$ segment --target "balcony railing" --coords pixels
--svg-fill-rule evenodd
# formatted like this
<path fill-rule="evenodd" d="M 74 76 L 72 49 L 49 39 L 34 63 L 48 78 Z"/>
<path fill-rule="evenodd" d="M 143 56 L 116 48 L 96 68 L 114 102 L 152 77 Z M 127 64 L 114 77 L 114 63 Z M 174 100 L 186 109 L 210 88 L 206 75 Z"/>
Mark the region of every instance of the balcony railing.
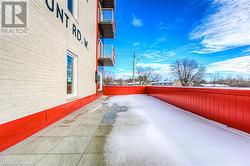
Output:
<path fill-rule="evenodd" d="M 116 4 L 116 0 L 100 0 L 100 1 L 102 5 L 102 7 L 107 8 L 115 8 Z"/>
<path fill-rule="evenodd" d="M 99 21 L 99 26 L 101 34 L 102 37 L 105 38 L 114 38 L 115 36 L 115 30 L 116 26 L 115 28 L 114 13 L 114 9 L 112 8 L 100 8 L 99 11 L 99 18 L 98 23 Z"/>
<path fill-rule="evenodd" d="M 99 65 L 102 66 L 114 66 L 115 62 L 115 51 L 113 45 L 104 45 L 100 39 L 99 44 L 98 51 Z"/>

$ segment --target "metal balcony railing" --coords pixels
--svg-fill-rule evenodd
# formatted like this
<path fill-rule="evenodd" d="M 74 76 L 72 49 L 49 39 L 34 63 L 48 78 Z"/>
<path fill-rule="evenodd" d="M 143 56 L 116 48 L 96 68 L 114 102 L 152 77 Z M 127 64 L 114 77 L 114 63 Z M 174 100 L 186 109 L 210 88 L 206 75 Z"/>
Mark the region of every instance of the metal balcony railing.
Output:
<path fill-rule="evenodd" d="M 115 27 L 114 14 L 114 9 L 112 8 L 99 8 L 99 21 L 98 19 L 100 29 L 102 36 L 102 37 L 107 38 L 114 38 L 115 34 L 116 26 Z"/>
<path fill-rule="evenodd" d="M 113 45 L 107 45 L 103 44 L 101 40 L 99 40 L 98 55 L 99 60 L 99 64 L 102 66 L 114 66 L 115 62 L 115 51 Z"/>
<path fill-rule="evenodd" d="M 112 8 L 100 8 L 99 11 L 99 23 L 114 23 L 114 9 Z"/>

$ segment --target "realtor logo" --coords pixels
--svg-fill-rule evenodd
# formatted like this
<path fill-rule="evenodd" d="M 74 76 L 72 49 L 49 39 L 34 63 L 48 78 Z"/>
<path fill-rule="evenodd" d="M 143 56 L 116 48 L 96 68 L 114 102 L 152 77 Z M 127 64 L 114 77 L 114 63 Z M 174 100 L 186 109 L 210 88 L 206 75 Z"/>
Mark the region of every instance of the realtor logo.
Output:
<path fill-rule="evenodd" d="M 27 28 L 27 3 L 22 1 L 18 2 L 14 1 L 10 1 L 6 2 L 2 2 L 2 28 Z"/>

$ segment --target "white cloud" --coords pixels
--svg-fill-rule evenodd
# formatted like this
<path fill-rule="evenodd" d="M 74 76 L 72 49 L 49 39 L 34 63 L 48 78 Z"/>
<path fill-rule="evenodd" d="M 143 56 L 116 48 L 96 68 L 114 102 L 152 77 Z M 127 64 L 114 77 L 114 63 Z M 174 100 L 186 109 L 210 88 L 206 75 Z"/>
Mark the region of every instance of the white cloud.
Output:
<path fill-rule="evenodd" d="M 171 72 L 170 68 L 170 64 L 151 63 L 137 63 L 136 66 L 136 72 L 139 67 L 147 68 L 148 67 L 152 68 L 154 73 L 157 73 L 163 76 L 163 78 L 165 78 L 169 77 L 169 76 Z M 121 78 L 125 79 L 132 78 L 133 74 L 132 70 L 132 66 L 131 65 L 131 69 L 125 69 L 121 68 L 117 69 L 115 73 L 114 72 L 114 77 L 118 79 Z"/>
<path fill-rule="evenodd" d="M 223 61 L 213 63 L 209 65 L 208 65 L 207 69 L 208 73 L 221 72 L 239 73 L 240 74 L 248 74 L 250 71 L 250 56 L 244 56 L 242 57 L 234 58 Z"/>
<path fill-rule="evenodd" d="M 157 41 L 159 43 L 165 42 L 167 40 L 165 36 L 162 36 L 158 38 Z"/>
<path fill-rule="evenodd" d="M 141 54 L 140 55 L 144 58 L 148 60 L 151 60 L 155 62 L 160 62 L 164 61 L 169 60 L 177 55 L 176 54 L 175 52 L 170 50 L 165 50 L 165 49 L 163 50 L 150 50 Z"/>
<path fill-rule="evenodd" d="M 125 79 L 132 78 L 133 74 L 133 73 L 134 72 L 130 71 L 125 70 L 125 71 L 116 72 L 114 76 L 115 78 L 119 79 L 120 78 Z"/>
<path fill-rule="evenodd" d="M 143 25 L 142 20 L 138 18 L 134 15 L 132 16 L 132 20 L 131 24 L 136 27 L 141 27 Z"/>
<path fill-rule="evenodd" d="M 167 38 L 164 36 L 160 36 L 162 37 L 157 38 L 154 42 L 150 47 L 150 48 L 154 48 L 160 45 L 161 44 L 162 44 L 167 41 Z"/>
<path fill-rule="evenodd" d="M 135 47 L 140 45 L 142 43 L 138 42 L 134 42 L 136 43 L 133 43 L 134 48 Z"/>
<path fill-rule="evenodd" d="M 137 66 L 135 67 L 142 67 L 146 68 L 144 67 L 149 67 L 153 69 L 155 73 L 157 73 L 164 76 L 164 75 L 168 75 L 171 71 L 170 66 L 170 64 L 153 63 L 139 63 L 135 65 Z"/>
<path fill-rule="evenodd" d="M 169 51 L 165 54 L 169 57 L 173 57 L 176 56 L 176 53 L 172 51 Z"/>
<path fill-rule="evenodd" d="M 246 53 L 250 53 L 250 47 L 249 47 L 242 52 Z"/>
<path fill-rule="evenodd" d="M 201 40 L 201 46 L 200 50 L 195 50 L 194 52 L 203 54 L 206 53 L 212 53 L 226 50 L 242 46 L 250 45 L 250 0 L 213 0 L 213 2 L 207 13 L 209 13 L 193 31 L 190 35 L 191 39 Z"/>
<path fill-rule="evenodd" d="M 139 55 L 143 56 L 142 57 L 150 60 L 154 59 L 158 57 L 160 57 L 158 56 L 162 53 L 161 52 L 157 50 L 155 51 L 148 51 Z"/>
<path fill-rule="evenodd" d="M 160 31 L 166 30 L 166 25 L 162 22 L 160 22 L 157 27 L 159 32 Z"/>

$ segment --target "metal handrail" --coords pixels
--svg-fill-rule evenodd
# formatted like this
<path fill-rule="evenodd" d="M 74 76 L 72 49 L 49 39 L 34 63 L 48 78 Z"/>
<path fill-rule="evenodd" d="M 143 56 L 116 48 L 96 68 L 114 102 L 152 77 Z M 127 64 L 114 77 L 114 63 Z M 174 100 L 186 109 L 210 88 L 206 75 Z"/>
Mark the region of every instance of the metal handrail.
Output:
<path fill-rule="evenodd" d="M 103 23 L 114 23 L 114 9 L 112 8 L 99 8 L 99 24 L 100 22 Z"/>
<path fill-rule="evenodd" d="M 115 65 L 115 50 L 113 46 L 112 47 L 112 60 Z"/>
<path fill-rule="evenodd" d="M 115 58 L 115 53 L 113 45 L 109 45 L 103 44 L 103 43 L 100 39 L 99 41 L 99 45 L 98 50 L 99 54 L 98 57 L 101 58 L 112 58 L 113 62 Z"/>

